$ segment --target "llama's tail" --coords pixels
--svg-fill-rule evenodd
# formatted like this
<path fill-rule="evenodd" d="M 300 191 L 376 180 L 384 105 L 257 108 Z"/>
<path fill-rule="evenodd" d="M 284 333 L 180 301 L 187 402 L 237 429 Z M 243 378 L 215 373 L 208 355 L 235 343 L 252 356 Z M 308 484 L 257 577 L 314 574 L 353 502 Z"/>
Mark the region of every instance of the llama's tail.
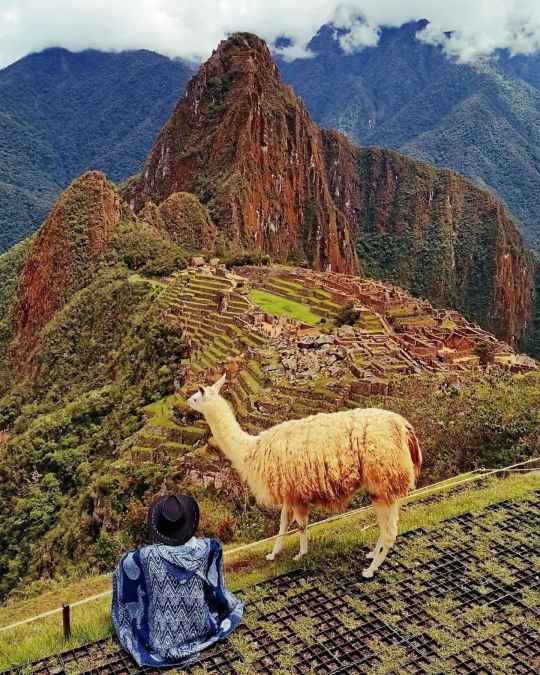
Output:
<path fill-rule="evenodd" d="M 422 465 L 423 459 L 422 453 L 419 445 L 418 440 L 412 426 L 408 425 L 407 432 L 408 447 L 411 458 L 413 465 L 415 480 L 419 477 Z"/>

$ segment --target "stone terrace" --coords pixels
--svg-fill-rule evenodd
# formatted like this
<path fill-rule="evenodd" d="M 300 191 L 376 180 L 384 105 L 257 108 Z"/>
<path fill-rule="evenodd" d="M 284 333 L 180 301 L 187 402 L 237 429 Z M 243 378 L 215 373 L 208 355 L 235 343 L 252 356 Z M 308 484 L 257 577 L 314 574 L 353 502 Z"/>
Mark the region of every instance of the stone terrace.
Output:
<path fill-rule="evenodd" d="M 439 374 L 454 379 L 479 377 L 483 372 L 477 347 L 481 345 L 490 352 L 490 368 L 530 369 L 536 366 L 532 360 L 515 354 L 509 346 L 467 321 L 456 312 L 435 309 L 426 301 L 415 299 L 403 290 L 375 281 L 338 274 L 277 266 L 237 268 L 233 273 L 216 264 L 189 269 L 174 276 L 159 298 L 163 319 L 182 331 L 190 347 L 190 355 L 180 366 L 182 384 L 179 394 L 147 407 L 148 422 L 134 439 L 130 451 L 134 461 L 173 462 L 208 441 L 209 431 L 206 423 L 193 415 L 184 402 L 199 383 L 211 383 L 226 369 L 229 376 L 225 392 L 244 428 L 255 433 L 285 419 L 363 405 L 363 397 L 372 394 L 393 395 L 405 378 Z M 263 290 L 275 297 L 301 304 L 321 319 L 320 325 L 307 325 L 289 316 L 275 316 L 253 304 L 249 294 L 254 289 Z M 336 327 L 335 319 L 346 306 L 352 306 L 361 313 L 355 325 Z"/>

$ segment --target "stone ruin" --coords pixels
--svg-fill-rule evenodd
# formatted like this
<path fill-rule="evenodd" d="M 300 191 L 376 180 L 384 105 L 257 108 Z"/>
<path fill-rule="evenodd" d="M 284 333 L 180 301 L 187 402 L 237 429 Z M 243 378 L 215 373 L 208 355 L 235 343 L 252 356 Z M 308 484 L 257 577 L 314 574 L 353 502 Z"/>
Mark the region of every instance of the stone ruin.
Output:
<path fill-rule="evenodd" d="M 435 309 L 425 300 L 413 298 L 407 291 L 378 281 L 329 272 L 325 273 L 310 270 L 273 267 L 246 267 L 233 271 L 226 270 L 216 258 L 191 272 L 206 278 L 220 280 L 224 283 L 214 294 L 213 304 L 206 308 L 201 304 L 191 307 L 188 302 L 181 302 L 183 311 L 197 312 L 200 317 L 200 331 L 217 324 L 219 314 L 232 325 L 236 325 L 246 336 L 253 335 L 267 342 L 279 357 L 279 367 L 274 364 L 268 367 L 270 372 L 283 377 L 291 384 L 300 384 L 325 378 L 333 379 L 352 378 L 358 390 L 364 393 L 388 393 L 405 377 L 424 373 L 467 374 L 481 366 L 478 345 L 487 345 L 493 367 L 505 367 L 516 371 L 536 368 L 536 363 L 527 357 L 516 355 L 510 347 L 477 326 L 467 321 L 456 311 Z M 249 288 L 263 288 L 309 306 L 314 311 L 326 315 L 327 329 L 305 324 L 288 317 L 271 315 L 254 305 L 248 298 Z M 233 378 L 246 360 L 257 356 L 257 347 L 246 344 L 243 356 L 219 360 L 215 371 L 227 368 Z M 355 324 L 336 327 L 334 320 L 340 309 L 350 305 L 359 312 L 360 318 Z M 313 289 L 320 289 L 327 294 L 320 299 L 312 295 Z M 197 330 L 186 335 L 193 344 L 198 339 Z M 272 287 L 273 279 L 285 285 Z M 244 303 L 242 310 L 237 305 L 241 296 Z M 205 370 L 214 374 L 210 363 Z"/>
<path fill-rule="evenodd" d="M 490 354 L 492 367 L 503 367 L 515 370 L 529 370 L 538 367 L 534 360 L 514 353 L 510 346 L 463 318 L 457 311 L 436 309 L 426 300 L 413 298 L 406 290 L 377 281 L 330 272 L 285 268 L 264 269 L 249 267 L 238 271 L 256 285 L 299 302 L 310 303 L 310 289 L 319 288 L 327 292 L 332 303 L 338 307 L 352 306 L 361 316 L 355 326 L 340 326 L 331 337 L 311 327 L 303 328 L 282 322 L 278 329 L 264 325 L 277 323 L 263 316 L 252 319 L 252 325 L 274 339 L 273 346 L 279 351 L 286 378 L 291 382 L 303 382 L 324 376 L 339 377 L 348 369 L 361 384 L 366 393 L 389 389 L 404 376 L 425 373 L 469 373 L 481 365 L 479 351 L 483 345 Z M 328 302 L 312 306 L 312 310 L 333 318 L 326 308 Z M 299 336 L 302 329 L 311 331 L 310 346 Z M 273 279 L 283 285 L 272 284 Z"/>
<path fill-rule="evenodd" d="M 403 387 L 414 378 L 415 396 L 421 396 L 431 374 L 456 387 L 483 377 L 487 369 L 503 369 L 518 373 L 536 369 L 538 364 L 526 355 L 517 354 L 507 345 L 453 311 L 435 309 L 427 302 L 413 298 L 405 291 L 375 281 L 301 269 L 274 267 L 249 267 L 229 271 L 216 260 L 178 273 L 158 299 L 163 318 L 181 331 L 191 347 L 189 356 L 178 366 L 179 397 L 190 395 L 198 384 L 210 384 L 226 371 L 228 375 L 224 394 L 233 406 L 238 420 L 247 431 L 255 433 L 280 421 L 317 413 L 361 406 L 369 395 L 402 396 Z M 213 489 L 223 490 L 224 482 L 220 470 L 207 467 L 202 475 L 196 466 L 191 470 L 187 459 L 194 448 L 212 447 L 208 428 L 183 405 L 178 405 L 173 428 L 165 427 L 160 431 L 149 421 L 131 449 L 133 461 L 175 461 L 186 470 L 186 476 Z M 287 316 L 274 316 L 254 305 L 249 296 L 251 288 L 260 288 L 305 305 L 324 321 L 308 326 Z M 359 317 L 345 316 L 342 310 L 347 307 L 359 310 Z M 338 325 L 338 317 L 352 321 L 353 325 Z"/>
<path fill-rule="evenodd" d="M 254 308 L 250 313 L 239 318 L 239 322 L 243 325 L 270 338 L 278 338 L 284 334 L 298 336 L 315 332 L 312 326 L 298 322 L 285 316 L 278 316 L 272 315 Z"/>
<path fill-rule="evenodd" d="M 285 376 L 290 383 L 303 382 L 317 379 L 324 376 L 336 378 L 344 374 L 350 369 L 348 365 L 348 349 L 338 343 L 338 338 L 334 335 L 318 334 L 316 335 L 306 335 L 297 339 L 289 334 L 288 339 L 277 342 L 275 346 L 279 353 Z"/>

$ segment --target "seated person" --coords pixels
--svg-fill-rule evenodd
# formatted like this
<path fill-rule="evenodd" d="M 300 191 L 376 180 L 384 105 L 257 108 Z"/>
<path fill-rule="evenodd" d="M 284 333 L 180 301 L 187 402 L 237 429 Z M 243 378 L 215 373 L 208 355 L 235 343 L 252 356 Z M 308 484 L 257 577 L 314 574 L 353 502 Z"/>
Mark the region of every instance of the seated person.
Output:
<path fill-rule="evenodd" d="M 243 612 L 243 604 L 227 590 L 224 583 L 223 556 L 220 542 L 214 539 L 194 537 L 199 519 L 199 509 L 196 501 L 190 496 L 173 495 L 159 498 L 149 509 L 148 526 L 151 539 L 154 543 L 125 554 L 118 564 L 113 576 L 112 620 L 120 643 L 135 659 L 140 666 L 154 666 L 185 665 L 197 661 L 201 650 L 224 638 L 237 627 Z"/>

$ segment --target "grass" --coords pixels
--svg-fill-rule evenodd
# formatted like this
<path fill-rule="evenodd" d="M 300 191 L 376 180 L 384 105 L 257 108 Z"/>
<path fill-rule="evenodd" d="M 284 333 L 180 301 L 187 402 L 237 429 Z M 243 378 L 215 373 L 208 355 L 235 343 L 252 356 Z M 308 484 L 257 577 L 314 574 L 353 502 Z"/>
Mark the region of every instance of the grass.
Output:
<path fill-rule="evenodd" d="M 174 404 L 179 400 L 177 394 L 171 394 L 142 408 L 147 415 L 146 424 L 155 427 L 172 430 L 180 430 L 182 427 L 175 422 L 172 416 L 172 409 Z M 141 435 L 153 434 L 143 427 Z"/>
<path fill-rule="evenodd" d="M 316 314 L 305 305 L 289 299 L 261 290 L 256 289 L 250 292 L 250 297 L 251 301 L 269 314 L 280 316 L 285 316 L 306 324 L 314 325 L 320 323 L 322 317 Z"/>
<path fill-rule="evenodd" d="M 129 274 L 128 280 L 132 283 L 137 283 L 142 282 L 147 283 L 151 285 L 155 288 L 162 289 L 169 287 L 167 284 L 159 280 L 154 278 L 144 277 L 136 273 Z"/>
<path fill-rule="evenodd" d="M 312 549 L 309 557 L 300 563 L 294 562 L 292 556 L 298 546 L 297 535 L 291 535 L 286 542 L 283 556 L 274 563 L 267 562 L 264 557 L 272 544 L 261 544 L 248 550 L 227 556 L 227 583 L 232 590 L 238 590 L 298 568 L 317 569 L 347 559 L 359 545 L 372 543 L 376 535 L 375 527 L 362 532 L 358 527 L 373 522 L 373 516 L 368 513 L 315 527 L 311 531 Z M 110 601 L 109 597 L 72 609 L 73 636 L 68 644 L 63 641 L 61 633 L 61 614 L 56 615 L 0 634 L 0 668 L 7 668 L 94 640 L 110 636 L 112 632 L 109 609 Z M 488 486 L 478 489 L 473 484 L 465 491 L 455 495 L 448 495 L 442 500 L 433 504 L 411 504 L 403 509 L 400 524 L 400 533 L 421 527 L 428 530 L 436 527 L 441 521 L 464 513 L 480 511 L 491 503 L 508 499 L 526 499 L 529 492 L 540 487 L 540 474 L 514 475 L 502 480 L 490 479 Z M 106 575 L 67 583 L 60 583 L 43 595 L 17 603 L 13 602 L 0 609 L 0 627 L 59 606 L 64 601 L 71 601 L 98 593 L 110 587 L 110 577 Z M 238 544 L 225 545 L 226 552 Z M 447 484 L 450 488 L 456 480 L 448 480 Z M 410 553 L 415 556 L 415 546 Z"/>

